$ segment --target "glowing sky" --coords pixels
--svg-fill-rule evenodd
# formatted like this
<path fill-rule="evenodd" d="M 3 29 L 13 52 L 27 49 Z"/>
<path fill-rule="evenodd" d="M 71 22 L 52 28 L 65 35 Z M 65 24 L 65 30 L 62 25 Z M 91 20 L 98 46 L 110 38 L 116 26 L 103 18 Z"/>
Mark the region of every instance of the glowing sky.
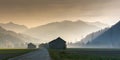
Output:
<path fill-rule="evenodd" d="M 100 21 L 102 22 L 110 25 L 116 23 L 118 20 L 119 22 L 120 10 L 120 0 L 0 0 L 0 21 L 1 23 L 5 23 L 11 21 L 15 22 L 15 23 L 27 25 L 29 27 L 33 27 L 38 25 L 42 25 L 50 22 L 66 20 L 76 21 L 76 20 L 93 21 Z"/>

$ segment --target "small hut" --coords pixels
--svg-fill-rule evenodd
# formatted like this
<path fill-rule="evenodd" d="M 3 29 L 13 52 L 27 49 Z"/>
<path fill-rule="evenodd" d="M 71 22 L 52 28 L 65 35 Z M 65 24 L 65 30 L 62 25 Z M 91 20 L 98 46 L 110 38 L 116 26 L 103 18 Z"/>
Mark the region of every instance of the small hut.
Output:
<path fill-rule="evenodd" d="M 39 49 L 40 48 L 42 47 L 49 48 L 49 45 L 47 43 L 43 43 L 39 45 Z"/>
<path fill-rule="evenodd" d="M 58 38 L 50 42 L 49 43 L 49 48 L 54 49 L 66 49 L 66 40 L 65 42 L 62 38 L 58 37 Z"/>
<path fill-rule="evenodd" d="M 35 49 L 36 47 L 37 46 L 32 43 L 29 43 L 28 45 L 28 49 Z"/>

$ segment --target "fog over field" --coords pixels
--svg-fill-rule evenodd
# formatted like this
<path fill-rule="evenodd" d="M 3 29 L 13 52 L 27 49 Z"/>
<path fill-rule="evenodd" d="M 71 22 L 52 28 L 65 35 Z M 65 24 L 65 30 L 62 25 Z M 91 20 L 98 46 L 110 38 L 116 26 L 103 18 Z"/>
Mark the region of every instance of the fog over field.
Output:
<path fill-rule="evenodd" d="M 0 25 L 2 28 L 0 29 L 4 29 L 6 35 L 11 36 L 12 34 L 12 39 L 14 34 L 14 39 L 20 40 L 24 41 L 24 44 L 26 44 L 30 42 L 38 43 L 46 43 L 58 37 L 60 37 L 64 39 L 67 43 L 72 42 L 80 42 L 84 40 L 86 40 L 82 38 L 86 38 L 89 34 L 103 30 L 103 32 L 105 28 L 109 28 L 114 25 L 119 21 L 119 15 L 120 17 L 119 10 L 120 10 L 119 5 L 120 5 L 119 0 L 0 0 Z M 3 35 L 2 33 L 0 37 L 2 37 L 0 41 L 3 41 L 4 39 Z M 5 40 L 11 41 L 9 36 L 9 39 L 6 38 Z M 11 31 L 10 34 L 6 34 L 9 32 L 7 31 Z M 0 31 L 1 33 L 3 32 L 1 31 Z M 22 37 L 20 36 L 21 34 L 22 36 Z M 11 42 L 10 44 L 12 45 Z M 16 36 L 17 34 L 17 38 Z M 12 43 L 14 43 L 13 41 Z"/>

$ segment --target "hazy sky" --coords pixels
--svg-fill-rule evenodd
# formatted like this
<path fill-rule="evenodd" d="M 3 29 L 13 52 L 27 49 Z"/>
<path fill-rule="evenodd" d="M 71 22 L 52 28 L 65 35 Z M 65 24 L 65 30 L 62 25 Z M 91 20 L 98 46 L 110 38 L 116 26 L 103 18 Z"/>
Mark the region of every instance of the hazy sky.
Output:
<path fill-rule="evenodd" d="M 91 21 L 100 21 L 107 24 L 111 24 L 109 25 L 116 23 L 120 18 L 119 19 L 120 13 L 120 0 L 0 0 L 0 22 L 4 22 L 5 23 L 11 21 L 15 22 L 15 23 L 27 25 L 27 26 L 32 27 L 39 25 L 45 24 L 50 22 L 66 20 L 70 20 L 74 21 L 78 20 Z"/>

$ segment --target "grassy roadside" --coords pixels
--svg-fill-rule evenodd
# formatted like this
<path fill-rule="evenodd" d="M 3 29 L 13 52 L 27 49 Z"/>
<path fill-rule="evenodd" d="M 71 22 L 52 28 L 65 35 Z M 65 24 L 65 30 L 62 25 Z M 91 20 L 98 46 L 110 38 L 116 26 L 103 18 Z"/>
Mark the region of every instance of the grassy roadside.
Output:
<path fill-rule="evenodd" d="M 35 51 L 37 49 L 0 49 L 0 60 L 2 59 L 3 60 L 7 60 L 7 59 L 15 57 L 23 54 L 28 53 L 32 51 Z"/>
<path fill-rule="evenodd" d="M 0 49 L 0 54 L 14 54 L 19 53 L 17 54 L 21 53 L 25 53 L 30 52 L 35 50 L 37 49 Z"/>

